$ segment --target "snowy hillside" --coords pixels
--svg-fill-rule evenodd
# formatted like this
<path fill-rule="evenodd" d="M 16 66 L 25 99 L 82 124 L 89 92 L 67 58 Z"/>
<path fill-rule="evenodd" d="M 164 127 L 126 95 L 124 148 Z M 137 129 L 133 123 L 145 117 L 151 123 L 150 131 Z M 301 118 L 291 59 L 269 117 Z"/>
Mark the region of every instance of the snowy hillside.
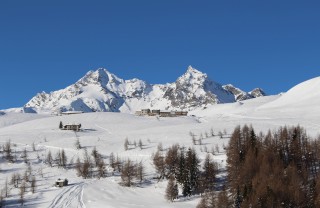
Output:
<path fill-rule="evenodd" d="M 320 111 L 317 104 L 319 100 L 319 77 L 300 84 L 293 88 L 284 95 L 268 96 L 226 104 L 219 104 L 203 109 L 195 109 L 189 113 L 193 116 L 172 118 L 140 117 L 124 113 L 101 112 L 64 116 L 42 116 L 33 114 L 9 113 L 0 116 L 0 122 L 7 122 L 0 125 L 0 141 L 3 145 L 8 141 L 12 141 L 14 151 L 21 155 L 25 148 L 29 154 L 28 158 L 31 164 L 32 172 L 37 178 L 37 189 L 33 195 L 28 188 L 25 197 L 25 205 L 29 207 L 132 207 L 195 207 L 201 196 L 184 197 L 179 193 L 179 198 L 173 204 L 165 200 L 164 195 L 168 180 L 155 180 L 156 173 L 152 160 L 152 154 L 158 149 L 158 144 L 162 143 L 164 151 L 173 144 L 179 144 L 185 147 L 193 147 L 197 152 L 202 162 L 206 155 L 204 149 L 216 149 L 213 157 L 219 168 L 218 181 L 223 182 L 226 157 L 223 147 L 228 144 L 230 134 L 237 125 L 251 124 L 258 131 L 274 130 L 280 126 L 300 125 L 306 128 L 308 135 L 315 136 L 319 135 Z M 107 165 L 108 176 L 100 179 L 85 179 L 78 177 L 75 170 L 71 168 L 66 169 L 55 167 L 49 167 L 44 161 L 49 151 L 55 156 L 61 149 L 65 150 L 69 163 L 74 163 L 77 157 L 83 158 L 85 147 L 90 153 L 95 146 L 104 160 L 108 164 L 110 154 L 113 153 L 123 160 L 129 158 L 133 161 L 142 162 L 145 167 L 144 182 L 132 187 L 124 187 L 120 185 L 121 178 L 118 174 L 112 175 L 112 168 Z M 16 163 L 9 163 L 5 160 L 1 159 L 0 184 L 3 188 L 6 178 L 10 179 L 13 173 L 23 174 L 28 167 L 19 155 Z M 60 121 L 64 123 L 81 123 L 83 131 L 78 132 L 59 130 L 58 125 Z M 6 203 L 10 208 L 19 205 L 19 190 L 13 187 Z M 52 187 L 56 178 L 69 178 L 70 185 L 62 188 Z M 121 88 L 122 80 L 113 77 L 115 86 L 119 93 L 127 93 L 129 88 Z M 194 145 L 190 136 L 191 131 L 197 138 L 203 136 L 203 145 Z M 83 87 L 89 86 L 89 82 L 96 82 L 95 77 L 90 77 L 86 80 L 80 80 Z M 204 136 L 211 131 L 216 133 L 224 131 L 226 136 L 222 138 L 218 136 Z M 130 148 L 126 151 L 124 147 L 125 137 L 130 141 Z M 83 149 L 76 149 L 75 144 L 78 138 Z M 136 147 L 132 143 L 142 141 L 142 148 Z M 150 86 L 154 90 L 163 90 L 158 86 Z M 36 151 L 31 150 L 34 142 Z M 290 106 L 294 111 L 286 111 Z M 140 95 L 147 91 L 139 91 Z M 113 88 L 109 84 L 108 89 Z M 294 99 L 297 95 L 300 99 Z"/>
<path fill-rule="evenodd" d="M 278 99 L 273 102 L 267 104 L 262 107 L 265 108 L 278 108 L 282 107 L 289 108 L 294 108 L 299 106 L 303 107 L 306 105 L 311 106 L 315 106 L 319 105 L 320 101 L 319 91 L 320 87 L 320 77 L 316 77 L 316 78 L 311 79 L 297 85 L 292 88 L 287 92 L 285 93 Z"/>
<path fill-rule="evenodd" d="M 223 86 L 209 79 L 207 75 L 189 66 L 185 74 L 178 78 L 176 82 L 170 84 L 160 85 L 151 85 L 144 81 L 138 79 L 124 80 L 119 78 L 105 69 L 99 69 L 95 71 L 90 71 L 82 78 L 74 84 L 67 87 L 67 88 L 49 93 L 44 92 L 39 93 L 28 102 L 23 108 L 30 112 L 32 108 L 37 112 L 58 110 L 65 111 L 72 110 L 88 112 L 124 112 L 131 113 L 142 108 L 154 108 L 170 110 L 170 109 L 185 110 L 191 110 L 197 108 L 219 103 L 230 103 L 235 101 L 248 99 L 265 95 L 262 89 L 258 92 L 250 94 L 232 86 L 232 85 Z"/>

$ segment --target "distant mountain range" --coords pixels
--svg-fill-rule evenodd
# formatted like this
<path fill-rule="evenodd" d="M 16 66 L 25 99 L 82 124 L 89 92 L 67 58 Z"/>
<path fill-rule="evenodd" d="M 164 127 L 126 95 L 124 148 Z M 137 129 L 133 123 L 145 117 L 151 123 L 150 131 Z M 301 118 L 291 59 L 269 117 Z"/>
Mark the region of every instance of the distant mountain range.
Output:
<path fill-rule="evenodd" d="M 31 112 L 54 111 L 58 110 L 65 111 L 73 110 L 87 112 L 133 112 L 142 108 L 147 108 L 167 110 L 191 110 L 197 108 L 203 108 L 209 105 L 221 103 L 230 103 L 259 97 L 265 95 L 264 91 L 259 88 L 254 89 L 250 92 L 246 92 L 230 84 L 226 85 L 222 85 L 208 78 L 207 74 L 201 72 L 189 66 L 186 72 L 173 83 L 167 84 L 150 84 L 145 81 L 137 79 L 124 80 L 109 72 L 108 70 L 101 68 L 95 71 L 90 71 L 82 78 L 75 83 L 63 89 L 48 93 L 44 92 L 39 93 L 30 100 L 23 108 L 25 112 Z"/>

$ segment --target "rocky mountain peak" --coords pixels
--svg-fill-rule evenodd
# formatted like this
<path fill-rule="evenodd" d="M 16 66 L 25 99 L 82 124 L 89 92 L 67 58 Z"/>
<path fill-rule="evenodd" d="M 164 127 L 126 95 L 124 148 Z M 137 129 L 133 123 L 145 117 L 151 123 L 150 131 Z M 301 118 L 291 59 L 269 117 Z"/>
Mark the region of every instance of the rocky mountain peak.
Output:
<path fill-rule="evenodd" d="M 186 72 L 181 76 L 177 79 L 177 82 L 182 83 L 189 82 L 190 84 L 192 83 L 194 84 L 196 82 L 203 82 L 207 79 L 207 75 L 204 73 L 203 73 L 196 69 L 191 66 L 189 66 Z"/>
<path fill-rule="evenodd" d="M 258 97 L 266 96 L 266 93 L 260 88 L 256 88 L 250 92 L 249 93 L 251 96 L 255 98 Z"/>
<path fill-rule="evenodd" d="M 234 102 L 239 99 L 242 100 L 252 98 L 249 94 L 233 86 L 224 87 L 220 84 L 209 79 L 207 75 L 194 68 L 189 66 L 186 72 L 176 80 L 176 82 L 163 85 L 151 85 L 144 81 L 138 79 L 124 80 L 111 73 L 107 69 L 101 68 L 94 71 L 89 71 L 84 77 L 80 79 L 74 84 L 63 89 L 48 93 L 43 92 L 38 94 L 29 101 L 24 107 L 29 109 L 33 109 L 38 112 L 44 109 L 49 110 L 59 110 L 63 111 L 72 110 L 88 112 L 102 111 L 127 112 L 133 112 L 142 108 L 147 108 L 173 110 L 189 110 L 219 103 L 227 103 Z M 257 96 L 261 94 L 259 89 L 251 92 Z"/>
<path fill-rule="evenodd" d="M 115 75 L 109 72 L 107 69 L 103 68 L 100 68 L 95 71 L 90 71 L 82 78 L 76 83 L 79 84 L 85 85 L 90 84 L 99 84 L 104 87 L 108 85 L 108 83 L 115 83 L 119 84 L 124 82 L 123 80 L 119 78 Z"/>

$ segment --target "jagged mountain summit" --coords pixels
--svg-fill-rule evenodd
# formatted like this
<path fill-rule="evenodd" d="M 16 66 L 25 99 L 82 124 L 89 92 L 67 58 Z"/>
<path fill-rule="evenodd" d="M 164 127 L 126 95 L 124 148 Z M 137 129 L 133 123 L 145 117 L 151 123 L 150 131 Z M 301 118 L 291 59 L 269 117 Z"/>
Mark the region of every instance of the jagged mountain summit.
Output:
<path fill-rule="evenodd" d="M 147 108 L 173 110 L 191 110 L 197 108 L 202 108 L 209 105 L 221 103 L 229 103 L 266 95 L 259 87 L 248 93 L 241 90 L 231 85 L 222 85 L 209 79 L 207 75 L 189 66 L 185 74 L 179 77 L 174 83 L 166 84 L 149 84 L 146 82 L 138 79 L 124 80 L 109 72 L 108 70 L 101 68 L 95 71 L 90 71 L 82 78 L 75 83 L 63 89 L 49 93 L 43 92 L 39 93 L 28 102 L 23 108 L 29 112 L 53 111 L 57 110 L 66 111 L 73 110 L 87 112 L 102 112 L 106 111 L 113 112 L 133 112 L 142 108 Z"/>

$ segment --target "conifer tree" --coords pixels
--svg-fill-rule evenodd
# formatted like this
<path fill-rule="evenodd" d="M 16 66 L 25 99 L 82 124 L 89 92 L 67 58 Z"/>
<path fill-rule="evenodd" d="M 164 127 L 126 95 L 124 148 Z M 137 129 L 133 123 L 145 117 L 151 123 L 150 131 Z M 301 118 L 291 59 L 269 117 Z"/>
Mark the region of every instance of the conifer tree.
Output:
<path fill-rule="evenodd" d="M 195 193 L 197 193 L 199 186 L 199 175 L 200 177 L 199 170 L 199 165 L 200 161 L 198 158 L 196 153 L 194 149 L 189 148 L 186 155 L 186 159 L 187 175 L 188 176 L 186 181 L 184 182 L 186 183 L 184 187 L 186 187 L 186 193 L 187 195 L 191 195 Z"/>
<path fill-rule="evenodd" d="M 179 160 L 178 169 L 177 171 L 176 178 L 179 184 L 183 184 L 186 179 L 187 179 L 185 159 L 185 155 L 183 149 L 181 152 L 180 150 Z"/>
<path fill-rule="evenodd" d="M 62 129 L 63 128 L 63 124 L 61 120 L 59 124 L 59 129 Z"/>
<path fill-rule="evenodd" d="M 204 190 L 211 191 L 212 191 L 214 187 L 215 178 L 216 174 L 216 165 L 211 159 L 209 154 L 207 154 L 205 159 L 204 161 L 203 168 L 203 172 L 201 175 L 201 192 L 206 191 Z"/>
<path fill-rule="evenodd" d="M 174 202 L 172 201 L 175 201 L 173 200 L 178 198 L 178 187 L 175 181 L 174 175 L 173 177 L 172 175 L 169 179 L 166 190 L 165 194 L 165 198 L 169 201 Z"/>

